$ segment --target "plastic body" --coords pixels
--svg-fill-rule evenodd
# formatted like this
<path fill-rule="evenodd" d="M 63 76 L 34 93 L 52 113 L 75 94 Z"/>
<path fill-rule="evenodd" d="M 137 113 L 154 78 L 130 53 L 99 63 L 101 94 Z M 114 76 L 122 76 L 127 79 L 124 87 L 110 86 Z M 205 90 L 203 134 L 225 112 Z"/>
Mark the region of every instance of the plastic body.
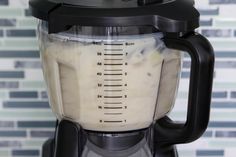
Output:
<path fill-rule="evenodd" d="M 192 32 L 180 38 L 172 37 L 167 37 L 163 39 L 167 47 L 182 50 L 188 52 L 191 57 L 192 62 L 191 65 L 191 71 L 190 80 L 189 95 L 187 115 L 187 120 L 185 124 L 179 124 L 172 121 L 167 117 L 160 119 L 156 124 L 156 133 L 158 136 L 154 139 L 161 144 L 166 145 L 181 143 L 186 143 L 194 141 L 200 137 L 204 132 L 207 127 L 209 121 L 211 98 L 212 88 L 214 68 L 214 52 L 212 46 L 206 38 L 199 34 Z"/>
<path fill-rule="evenodd" d="M 58 83 L 61 80 L 65 81 L 65 85 L 55 86 L 61 88 L 49 88 L 49 93 L 57 95 L 49 96 L 53 109 L 61 121 L 58 126 L 55 141 L 55 147 L 49 143 L 55 157 L 77 157 L 90 156 L 83 151 L 87 149 L 86 143 L 91 142 L 104 151 L 109 153 L 96 153 L 100 157 L 110 155 L 110 149 L 114 154 L 121 155 L 119 148 L 127 149 L 136 143 L 139 145 L 139 139 L 146 139 L 145 149 L 139 148 L 138 150 L 150 150 L 150 154 L 144 154 L 145 157 L 173 157 L 177 156 L 176 150 L 173 145 L 181 143 L 186 143 L 194 141 L 201 136 L 206 129 L 209 119 L 214 62 L 214 57 L 213 50 L 209 42 L 205 38 L 193 32 L 199 25 L 199 14 L 193 6 L 193 3 L 179 0 L 172 1 L 164 0 L 131 0 L 127 1 L 119 0 L 90 0 L 86 1 L 78 0 L 31 0 L 30 5 L 33 15 L 38 18 L 48 22 L 47 33 L 40 32 L 41 38 L 41 51 L 46 52 L 51 43 L 55 42 L 55 37 L 59 36 L 62 31 L 70 31 L 75 27 L 77 31 L 86 33 L 88 29 L 81 31 L 76 26 L 87 26 L 93 30 L 99 27 L 108 28 L 103 35 L 107 37 L 120 36 L 123 28 L 132 27 L 136 28 L 149 26 L 158 30 L 164 36 L 157 39 L 149 36 L 146 41 L 137 45 L 143 45 L 148 49 L 152 48 L 151 43 L 159 44 L 163 43 L 165 49 L 169 48 L 167 52 L 163 53 L 159 53 L 159 57 L 152 57 L 164 61 L 163 55 L 172 55 L 177 53 L 172 52 L 168 54 L 169 49 L 176 49 L 175 52 L 180 51 L 187 51 L 190 55 L 192 60 L 187 120 L 186 123 L 179 124 L 172 121 L 166 115 L 170 110 L 173 103 L 176 86 L 172 84 L 170 87 L 175 87 L 175 89 L 170 88 L 173 93 L 169 95 L 172 98 L 167 98 L 160 93 L 166 79 L 161 79 L 165 73 L 170 74 L 171 67 L 163 64 L 159 67 L 159 71 L 154 73 L 155 76 L 160 76 L 153 85 L 154 89 L 150 88 L 150 84 L 143 82 L 133 88 L 147 98 L 145 101 L 147 106 L 138 105 L 140 110 L 126 106 L 123 108 L 136 112 L 131 116 L 129 123 L 126 119 L 120 120 L 104 121 L 104 119 L 99 119 L 99 125 L 95 120 L 89 121 L 80 117 L 93 117 L 91 116 L 78 114 L 78 109 L 69 105 L 79 102 L 75 100 L 78 93 L 69 89 L 73 89 L 77 79 L 75 68 L 71 68 L 72 62 L 64 62 L 68 55 L 61 56 L 62 62 L 57 62 L 53 53 L 50 59 L 46 56 L 43 60 L 48 60 L 48 65 L 44 64 L 44 71 L 49 70 L 45 67 L 52 67 L 50 60 L 55 63 L 58 70 L 52 69 L 51 77 L 47 78 L 47 74 L 45 74 L 47 82 L 52 82 L 47 85 Z M 71 43 L 71 45 L 65 49 L 72 52 L 70 48 L 74 47 L 71 41 L 78 45 L 78 36 L 73 37 L 65 35 L 61 35 L 63 36 L 53 49 L 57 48 L 62 52 L 63 43 Z M 146 30 L 151 31 L 145 28 L 145 33 L 133 33 L 139 35 L 137 40 L 145 41 L 144 35 L 150 34 Z M 143 69 L 138 69 L 142 75 L 135 76 L 135 81 L 145 80 L 142 73 Z M 87 63 L 93 61 L 93 57 L 89 58 L 82 58 L 80 63 Z M 93 107 L 87 110 L 80 110 L 82 114 L 91 113 Z M 177 83 L 179 71 L 176 69 L 175 81 L 168 81 Z M 170 101 L 169 105 L 157 105 L 166 100 Z M 176 68 L 179 62 L 179 57 L 170 58 L 170 62 L 173 60 L 177 61 Z M 95 78 L 104 73 L 98 72 L 96 77 L 92 75 L 85 78 Z M 131 101 L 131 97 L 125 94 L 121 97 Z M 82 98 L 87 98 L 82 93 L 90 91 L 86 89 L 81 92 Z M 102 44 L 100 35 L 98 41 L 92 44 Z M 146 113 L 145 117 L 141 117 L 136 113 Z M 83 38 L 79 38 L 82 43 L 88 44 Z M 133 35 L 128 28 L 128 34 L 123 34 L 129 36 Z M 142 133 L 142 128 L 146 128 L 144 137 Z M 90 52 L 91 53 L 99 47 L 93 47 Z M 157 97 L 149 93 L 154 93 L 156 88 Z M 91 70 L 86 70 L 82 72 L 88 74 Z M 96 98 L 106 98 L 99 94 Z M 90 93 L 90 95 L 96 95 L 97 90 L 94 90 L 95 94 Z M 101 105 L 97 109 L 105 109 Z M 91 136 L 89 129 L 94 131 Z M 130 87 L 125 82 L 124 87 Z M 160 109 L 160 107 L 166 106 L 168 108 Z M 135 103 L 142 104 L 142 100 Z M 131 65 L 127 62 L 124 62 L 125 65 Z M 127 41 L 128 45 L 134 43 Z M 109 38 L 109 41 L 114 40 L 114 38 Z M 76 56 L 71 58 L 76 61 Z M 97 62 L 96 66 L 103 63 Z M 67 94 L 62 94 L 63 89 Z M 67 119 L 76 123 L 63 120 Z M 157 65 L 157 59 L 153 62 Z M 153 89 L 148 92 L 145 89 Z M 136 104 L 128 102 L 129 105 Z M 142 88 L 143 83 L 146 88 Z M 154 98 L 156 98 L 156 103 L 154 103 Z M 88 36 L 84 37 L 87 41 Z M 102 125 L 104 122 L 109 124 Z M 98 29 L 98 32 L 104 32 Z M 133 132 L 136 134 L 133 138 Z M 98 86 L 104 85 L 99 83 Z M 114 46 L 110 44 L 110 48 Z M 87 83 L 85 87 L 89 87 Z M 126 125 L 118 125 L 122 123 Z M 140 47 L 135 47 L 140 50 Z M 44 55 L 48 53 L 41 53 Z M 123 75 L 127 76 L 125 72 Z"/>
<path fill-rule="evenodd" d="M 54 34 L 48 34 L 42 22 L 39 27 L 39 34 L 41 55 L 43 66 L 43 70 L 48 89 L 50 104 L 54 112 L 59 119 L 67 119 L 77 123 L 87 130 L 97 131 L 114 132 L 137 130 L 147 128 L 155 121 L 165 116 L 171 110 L 174 103 L 180 75 L 181 65 L 181 54 L 179 51 L 168 49 L 161 39 L 164 36 L 160 32 L 153 33 L 153 27 L 110 27 L 105 28 L 89 27 L 81 27 L 77 26 L 64 33 Z"/>
<path fill-rule="evenodd" d="M 145 136 L 148 142 L 149 147 L 153 157 L 177 157 L 178 155 L 176 150 L 173 145 L 181 143 L 186 143 L 191 142 L 199 138 L 203 133 L 207 127 L 209 119 L 210 103 L 212 86 L 214 63 L 214 56 L 212 47 L 205 38 L 198 34 L 192 33 L 182 37 L 170 35 L 172 36 L 165 36 L 163 39 L 168 47 L 186 51 L 190 54 L 192 61 L 189 101 L 187 120 L 185 124 L 180 124 L 172 122 L 168 117 L 158 120 L 155 125 L 146 130 L 148 136 Z M 54 144 L 48 145 L 47 146 L 52 148 L 50 152 L 53 152 L 55 157 L 67 157 L 68 155 L 72 157 L 82 157 L 83 152 L 88 134 L 84 134 L 83 129 L 76 124 L 66 121 L 61 121 L 57 129 L 56 143 L 55 147 L 50 147 Z M 101 147 L 104 147 L 104 141 L 96 144 Z M 133 140 L 127 139 L 127 143 L 131 143 L 138 139 Z M 108 133 L 105 135 L 112 135 L 112 133 Z M 116 145 L 107 145 L 111 147 Z M 119 154 L 118 150 L 115 154 Z M 122 132 L 120 135 L 122 138 Z M 105 148 L 104 150 L 109 150 Z M 50 156 L 42 156 L 46 157 Z"/>

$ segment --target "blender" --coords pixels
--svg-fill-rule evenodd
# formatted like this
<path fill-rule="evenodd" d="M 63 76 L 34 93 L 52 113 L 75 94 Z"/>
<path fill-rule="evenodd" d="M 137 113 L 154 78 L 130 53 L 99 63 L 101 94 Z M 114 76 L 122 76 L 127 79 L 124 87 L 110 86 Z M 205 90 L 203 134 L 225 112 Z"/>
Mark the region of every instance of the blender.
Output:
<path fill-rule="evenodd" d="M 214 61 L 213 49 L 207 39 L 194 31 L 199 25 L 199 13 L 193 6 L 192 2 L 177 0 L 55 0 L 30 0 L 32 15 L 39 19 L 38 30 L 39 44 L 44 76 L 46 82 L 50 105 L 58 120 L 55 133 L 55 138 L 48 140 L 43 147 L 43 157 L 177 157 L 176 144 L 192 142 L 200 137 L 207 127 L 209 119 Z M 187 119 L 185 123 L 178 123 L 173 121 L 167 116 L 173 107 L 178 87 L 181 71 L 181 65 L 183 56 L 182 51 L 188 52 L 191 58 L 191 71 Z"/>

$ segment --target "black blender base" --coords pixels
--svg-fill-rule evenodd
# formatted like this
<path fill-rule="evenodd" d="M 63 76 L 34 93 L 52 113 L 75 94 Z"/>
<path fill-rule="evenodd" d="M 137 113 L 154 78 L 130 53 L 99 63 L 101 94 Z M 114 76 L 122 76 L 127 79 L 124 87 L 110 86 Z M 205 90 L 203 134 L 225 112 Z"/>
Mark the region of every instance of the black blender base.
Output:
<path fill-rule="evenodd" d="M 42 157 L 54 157 L 54 139 L 50 139 L 48 140 L 44 143 L 42 153 Z M 170 148 L 169 148 L 164 151 L 163 150 L 155 153 L 155 157 L 179 157 L 177 150 L 175 146 L 174 146 Z"/>
<path fill-rule="evenodd" d="M 61 121 L 57 127 L 56 132 L 56 138 L 54 139 L 50 139 L 45 142 L 43 146 L 42 155 L 42 157 L 69 157 L 67 156 L 74 157 L 82 157 L 82 154 L 83 148 L 86 142 L 87 136 L 85 132 L 79 128 L 79 126 L 71 122 L 63 120 L 64 121 Z M 178 157 L 178 155 L 177 150 L 175 146 L 170 146 L 166 147 L 156 148 L 153 157 Z M 155 148 L 155 143 L 154 146 Z"/>

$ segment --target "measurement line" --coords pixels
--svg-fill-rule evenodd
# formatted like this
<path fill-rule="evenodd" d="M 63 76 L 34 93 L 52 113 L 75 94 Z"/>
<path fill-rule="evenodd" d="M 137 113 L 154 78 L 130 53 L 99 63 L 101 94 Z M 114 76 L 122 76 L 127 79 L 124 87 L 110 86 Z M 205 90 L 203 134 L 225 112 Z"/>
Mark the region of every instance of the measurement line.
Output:
<path fill-rule="evenodd" d="M 124 74 L 121 73 L 115 73 L 117 74 L 113 73 L 115 74 L 108 73 L 103 74 L 106 76 L 120 76 Z"/>
<path fill-rule="evenodd" d="M 104 102 L 104 104 L 112 105 L 115 104 L 122 104 L 122 102 Z"/>
<path fill-rule="evenodd" d="M 124 113 L 104 113 L 104 115 L 122 115 Z"/>
<path fill-rule="evenodd" d="M 104 92 L 122 92 L 122 90 L 104 90 Z"/>
<path fill-rule="evenodd" d="M 120 54 L 116 53 L 117 54 L 113 53 L 109 54 L 110 53 L 104 53 L 105 56 L 123 56 L 125 54 L 120 53 L 122 54 L 118 53 Z"/>
<path fill-rule="evenodd" d="M 124 44 L 114 43 L 104 43 L 104 45 L 119 46 L 122 46 Z"/>
<path fill-rule="evenodd" d="M 103 59 L 107 61 L 107 60 L 110 61 L 122 61 L 124 59 Z"/>
<path fill-rule="evenodd" d="M 112 81 L 116 82 L 115 81 L 119 82 L 123 80 L 121 79 L 105 79 L 104 81 L 112 82 Z"/>
<path fill-rule="evenodd" d="M 122 63 L 115 63 L 117 64 L 111 63 L 106 63 L 103 65 L 116 66 L 120 66 L 124 64 Z"/>
<path fill-rule="evenodd" d="M 124 85 L 104 85 L 104 87 L 122 87 Z"/>
<path fill-rule="evenodd" d="M 123 49 L 103 49 L 106 51 L 123 51 Z"/>
<path fill-rule="evenodd" d="M 104 123 L 122 123 L 124 121 L 104 121 Z"/>
<path fill-rule="evenodd" d="M 104 98 L 123 98 L 123 96 L 104 96 Z"/>
<path fill-rule="evenodd" d="M 104 69 L 104 71 L 122 71 L 122 69 Z"/>
<path fill-rule="evenodd" d="M 122 79 L 104 79 L 104 81 L 122 81 Z"/>
<path fill-rule="evenodd" d="M 123 109 L 123 107 L 104 107 L 104 109 Z"/>

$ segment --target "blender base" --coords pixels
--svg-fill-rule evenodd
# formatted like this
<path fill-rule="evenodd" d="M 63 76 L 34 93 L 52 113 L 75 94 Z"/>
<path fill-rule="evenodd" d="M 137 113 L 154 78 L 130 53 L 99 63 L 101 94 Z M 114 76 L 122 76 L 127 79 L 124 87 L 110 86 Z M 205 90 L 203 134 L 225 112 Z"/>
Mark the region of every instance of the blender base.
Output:
<path fill-rule="evenodd" d="M 48 140 L 44 143 L 42 153 L 42 157 L 54 157 L 54 153 L 53 155 L 54 149 L 54 139 L 50 139 Z M 158 152 L 158 151 L 156 152 L 155 157 L 179 157 L 177 150 L 175 146 L 171 147 L 173 148 L 169 148 L 165 151 Z"/>
<path fill-rule="evenodd" d="M 82 157 L 82 153 L 86 142 L 88 137 L 87 138 L 87 133 L 81 129 L 78 125 L 68 121 L 64 120 L 59 123 L 59 124 L 56 129 L 56 134 L 55 139 L 50 139 L 44 143 L 42 153 L 42 157 L 69 157 L 67 156 L 74 157 Z M 170 146 L 166 147 L 162 147 L 156 148 L 153 157 L 178 157 L 178 155 L 177 150 L 175 146 Z M 156 147 L 154 143 L 152 147 Z"/>

